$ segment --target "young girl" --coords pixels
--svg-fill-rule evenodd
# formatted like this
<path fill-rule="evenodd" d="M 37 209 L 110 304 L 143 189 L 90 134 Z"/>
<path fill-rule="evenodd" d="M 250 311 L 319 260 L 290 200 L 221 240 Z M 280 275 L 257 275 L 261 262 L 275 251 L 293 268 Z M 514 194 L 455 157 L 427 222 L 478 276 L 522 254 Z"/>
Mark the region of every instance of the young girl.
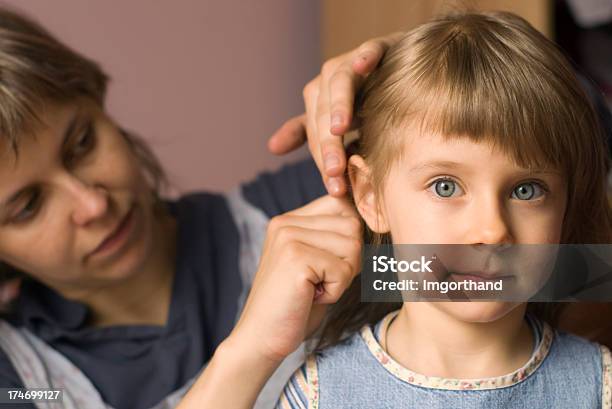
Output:
<path fill-rule="evenodd" d="M 605 140 L 595 115 L 568 64 L 555 46 L 519 17 L 507 13 L 453 14 L 420 26 L 409 33 L 386 54 L 378 70 L 368 80 L 360 99 L 361 139 L 357 154 L 348 160 L 355 205 L 377 242 L 386 238 L 395 244 L 415 243 L 485 245 L 555 243 L 611 243 L 611 219 L 605 192 L 607 165 Z M 612 362 L 609 349 L 569 334 L 553 330 L 556 306 L 505 302 L 408 302 L 399 305 L 359 303 L 360 283 L 356 279 L 332 312 L 320 335 L 320 348 L 290 379 L 276 406 L 286 408 L 407 408 L 610 408 L 612 404 Z"/>

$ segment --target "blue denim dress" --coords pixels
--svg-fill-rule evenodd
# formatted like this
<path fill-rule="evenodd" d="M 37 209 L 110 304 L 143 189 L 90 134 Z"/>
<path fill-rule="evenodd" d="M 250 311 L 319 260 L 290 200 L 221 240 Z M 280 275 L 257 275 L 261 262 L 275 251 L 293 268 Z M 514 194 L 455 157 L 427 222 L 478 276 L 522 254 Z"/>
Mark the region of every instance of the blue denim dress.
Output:
<path fill-rule="evenodd" d="M 286 386 L 277 404 L 277 408 L 311 408 L 315 409 L 340 408 L 408 408 L 447 409 L 451 408 L 474 409 L 521 409 L 532 408 L 551 409 L 612 408 L 612 369 L 610 352 L 607 348 L 570 334 L 555 331 L 547 324 L 532 317 L 526 317 L 534 332 L 536 343 L 533 354 L 526 364 L 512 373 L 498 377 L 478 379 L 453 379 L 425 376 L 409 370 L 395 361 L 384 351 L 379 342 L 380 334 L 384 334 L 395 313 L 391 313 L 375 326 L 367 326 L 340 344 L 324 350 L 319 354 L 310 356 L 305 364 L 296 371 Z"/>

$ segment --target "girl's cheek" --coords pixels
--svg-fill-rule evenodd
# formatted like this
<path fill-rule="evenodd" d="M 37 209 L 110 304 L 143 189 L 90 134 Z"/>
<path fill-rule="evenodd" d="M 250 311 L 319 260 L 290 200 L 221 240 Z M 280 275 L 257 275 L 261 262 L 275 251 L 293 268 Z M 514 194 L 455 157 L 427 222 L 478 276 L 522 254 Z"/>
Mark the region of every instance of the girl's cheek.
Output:
<path fill-rule="evenodd" d="M 560 241 L 563 224 L 563 212 L 555 208 L 544 208 L 540 209 L 534 208 L 521 208 L 513 210 L 511 218 L 513 229 L 518 243 L 557 243 Z"/>
<path fill-rule="evenodd" d="M 427 244 L 450 243 L 459 243 L 462 236 L 460 233 L 461 227 L 464 223 L 460 210 L 454 207 L 443 204 L 429 204 L 425 203 L 421 205 L 417 203 L 410 203 L 412 204 L 391 209 L 390 221 L 391 231 L 394 242 L 398 244 L 405 243 Z"/>

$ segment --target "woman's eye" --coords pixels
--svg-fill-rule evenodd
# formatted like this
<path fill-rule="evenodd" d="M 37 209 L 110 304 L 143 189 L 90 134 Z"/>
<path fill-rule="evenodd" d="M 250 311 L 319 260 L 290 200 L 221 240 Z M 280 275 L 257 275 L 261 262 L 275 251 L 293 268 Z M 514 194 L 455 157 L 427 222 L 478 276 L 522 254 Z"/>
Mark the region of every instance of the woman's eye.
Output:
<path fill-rule="evenodd" d="M 73 164 L 74 161 L 84 156 L 94 149 L 96 140 L 95 137 L 95 130 L 93 122 L 89 122 L 83 131 L 79 135 L 78 139 L 74 143 L 70 150 L 65 153 L 65 158 L 64 160 L 66 164 Z"/>
<path fill-rule="evenodd" d="M 519 185 L 513 190 L 512 194 L 512 198 L 520 200 L 532 200 L 537 199 L 544 194 L 545 190 L 539 183 L 533 182 L 527 182 Z"/>
<path fill-rule="evenodd" d="M 459 195 L 462 191 L 458 184 L 454 180 L 450 179 L 438 179 L 431 184 L 430 187 L 436 195 L 443 198 L 447 198 Z"/>
<path fill-rule="evenodd" d="M 90 122 L 87 126 L 85 130 L 80 136 L 80 137 L 77 141 L 73 150 L 73 155 L 78 156 L 82 155 L 87 152 L 93 147 L 94 141 L 94 128 L 92 123 Z"/>
<path fill-rule="evenodd" d="M 26 221 L 35 215 L 39 208 L 41 199 L 40 196 L 40 192 L 37 191 L 32 194 L 28 200 L 26 204 L 12 219 L 12 221 L 17 223 Z"/>

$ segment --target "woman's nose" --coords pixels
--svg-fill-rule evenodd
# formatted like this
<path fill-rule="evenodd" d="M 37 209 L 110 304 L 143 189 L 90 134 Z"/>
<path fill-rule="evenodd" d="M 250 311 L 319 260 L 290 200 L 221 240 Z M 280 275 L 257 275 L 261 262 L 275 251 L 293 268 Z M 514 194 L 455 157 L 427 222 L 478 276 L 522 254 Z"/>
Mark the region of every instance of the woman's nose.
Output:
<path fill-rule="evenodd" d="M 109 199 L 108 192 L 103 186 L 97 185 L 90 185 L 76 179 L 72 184 L 71 193 L 73 194 L 74 204 L 72 217 L 74 222 L 79 225 L 86 225 L 92 221 L 104 216 L 107 212 Z"/>
<path fill-rule="evenodd" d="M 469 244 L 487 244 L 491 245 L 506 244 L 511 241 L 511 234 L 505 209 L 497 200 L 489 199 L 474 207 L 474 216 L 470 227 Z"/>

